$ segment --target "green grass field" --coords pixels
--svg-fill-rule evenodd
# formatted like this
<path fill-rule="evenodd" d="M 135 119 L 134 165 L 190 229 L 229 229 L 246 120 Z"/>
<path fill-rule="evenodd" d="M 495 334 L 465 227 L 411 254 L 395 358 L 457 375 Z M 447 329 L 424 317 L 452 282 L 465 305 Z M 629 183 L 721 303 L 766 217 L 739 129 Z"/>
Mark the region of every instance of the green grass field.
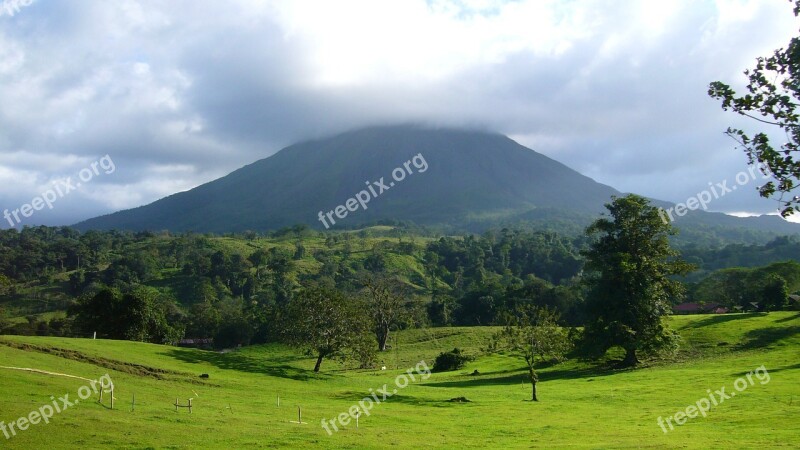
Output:
<path fill-rule="evenodd" d="M 0 433 L 0 448 L 52 449 L 75 448 L 575 448 L 797 448 L 800 431 L 800 313 L 777 313 L 674 317 L 668 320 L 683 335 L 682 349 L 673 361 L 652 363 L 637 370 L 607 370 L 588 362 L 573 360 L 541 370 L 538 403 L 529 402 L 530 390 L 520 361 L 504 355 L 483 355 L 481 349 L 494 330 L 490 328 L 443 328 L 414 330 L 398 333 L 396 347 L 380 357 L 388 370 L 359 371 L 326 360 L 319 375 L 311 371 L 314 361 L 292 349 L 274 345 L 250 347 L 226 354 L 120 341 L 0 336 L 0 366 L 29 368 L 96 379 L 108 372 L 115 384 L 115 409 L 108 409 L 108 393 L 101 405 L 94 396 L 53 416 L 49 424 L 39 423 L 7 439 Z M 2 368 L 0 372 L 0 420 L 7 424 L 67 394 L 74 400 L 84 380 Z M 360 417 L 358 430 L 353 422 L 330 435 L 321 426 L 322 419 L 333 419 L 385 384 L 393 391 L 396 377 L 424 360 L 431 367 L 436 354 L 457 346 L 478 357 L 461 371 L 434 374 L 411 383 Z M 722 387 L 736 395 L 666 434 L 656 421 L 683 410 Z M 735 381 L 764 364 L 770 378 L 756 378 L 739 393 L 734 388 Z M 193 397 L 193 412 L 173 407 L 176 397 L 184 404 Z M 297 424 L 297 406 L 301 407 L 305 424 Z M 449 402 L 456 397 L 466 397 L 470 403 Z M 135 395 L 135 411 L 131 411 L 131 399 Z"/>

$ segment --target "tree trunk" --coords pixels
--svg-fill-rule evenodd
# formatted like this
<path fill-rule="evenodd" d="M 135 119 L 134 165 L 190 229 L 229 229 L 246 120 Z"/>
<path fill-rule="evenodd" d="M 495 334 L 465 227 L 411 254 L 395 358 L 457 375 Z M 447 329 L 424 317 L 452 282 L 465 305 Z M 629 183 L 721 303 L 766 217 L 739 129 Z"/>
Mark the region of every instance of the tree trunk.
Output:
<path fill-rule="evenodd" d="M 636 348 L 627 348 L 625 358 L 623 362 L 623 366 L 631 367 L 636 366 L 639 362 L 639 361 L 636 355 Z"/>
<path fill-rule="evenodd" d="M 532 386 L 532 396 L 531 401 L 535 401 L 538 402 L 537 394 L 536 390 L 536 386 L 538 379 L 538 377 L 532 367 L 529 367 L 529 376 Z"/>
<path fill-rule="evenodd" d="M 314 368 L 314 372 L 319 372 L 322 360 L 323 360 L 323 354 L 320 353 L 318 357 Z"/>
<path fill-rule="evenodd" d="M 386 346 L 388 339 L 389 331 L 386 329 L 382 329 L 376 334 L 379 349 L 378 350 L 382 352 L 386 350 Z"/>

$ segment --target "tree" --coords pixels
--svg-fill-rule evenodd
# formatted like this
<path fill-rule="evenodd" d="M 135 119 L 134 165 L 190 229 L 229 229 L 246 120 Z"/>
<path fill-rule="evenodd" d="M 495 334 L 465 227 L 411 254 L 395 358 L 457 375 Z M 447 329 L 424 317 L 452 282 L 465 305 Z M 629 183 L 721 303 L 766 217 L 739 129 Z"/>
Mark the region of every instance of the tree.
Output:
<path fill-rule="evenodd" d="M 88 335 L 96 331 L 102 337 L 113 339 L 125 339 L 122 328 L 125 324 L 119 323 L 116 312 L 120 309 L 122 295 L 117 289 L 105 288 L 95 294 L 85 295 L 79 298 L 76 303 L 69 308 L 68 314 L 75 317 L 74 324 L 76 329 Z"/>
<path fill-rule="evenodd" d="M 361 282 L 365 288 L 365 302 L 372 320 L 373 329 L 378 343 L 378 351 L 385 351 L 389 335 L 391 329 L 400 325 L 407 315 L 403 296 L 400 292 L 399 282 L 390 278 L 368 275 L 362 276 Z"/>
<path fill-rule="evenodd" d="M 516 318 L 493 337 L 490 346 L 491 351 L 507 350 L 523 359 L 527 365 L 529 379 L 532 385 L 532 392 L 531 401 L 538 401 L 537 392 L 537 384 L 539 380 L 536 368 L 541 363 L 554 360 L 562 361 L 572 346 L 566 330 L 558 326 L 559 315 L 556 311 L 530 306 L 528 308 L 519 310 Z"/>
<path fill-rule="evenodd" d="M 8 293 L 11 287 L 12 283 L 10 279 L 4 275 L 5 274 L 0 273 L 0 296 L 5 295 Z"/>
<path fill-rule="evenodd" d="M 9 326 L 12 324 L 7 320 L 7 314 L 5 309 L 1 304 L 0 307 L 0 334 L 3 334 L 5 329 Z"/>
<path fill-rule="evenodd" d="M 424 256 L 423 263 L 425 271 L 429 278 L 431 296 L 435 299 L 437 294 L 436 289 L 437 277 L 437 273 L 439 270 L 439 258 L 438 254 L 433 251 L 427 251 Z"/>
<path fill-rule="evenodd" d="M 167 322 L 167 312 L 169 299 L 153 288 L 140 286 L 129 292 L 123 293 L 116 289 L 104 289 L 95 294 L 81 297 L 75 305 L 70 308 L 69 314 L 75 316 L 75 326 L 86 335 L 96 331 L 99 336 L 112 339 L 124 339 L 142 341 L 162 344 L 175 342 L 182 337 L 184 329 L 170 326 Z"/>
<path fill-rule="evenodd" d="M 131 291 L 123 295 L 119 308 L 115 313 L 119 322 L 125 326 L 122 330 L 124 339 L 162 344 L 174 344 L 183 337 L 184 332 L 183 328 L 175 328 L 169 325 L 167 319 L 167 307 L 169 302 L 175 302 L 154 288 L 143 286 L 138 286 Z"/>
<path fill-rule="evenodd" d="M 453 319 L 453 313 L 458 306 L 458 304 L 455 298 L 449 295 L 440 295 L 427 304 L 427 313 L 431 323 L 435 326 L 447 326 L 452 325 Z"/>
<path fill-rule="evenodd" d="M 277 302 L 282 305 L 288 302 L 291 298 L 294 285 L 289 275 L 294 266 L 291 253 L 284 249 L 276 247 L 268 249 L 266 265 L 272 276 L 272 288 L 275 294 Z"/>
<path fill-rule="evenodd" d="M 219 328 L 222 319 L 219 312 L 209 299 L 194 304 L 189 308 L 188 327 L 187 325 L 186 336 L 193 338 L 207 338 L 215 335 Z"/>
<path fill-rule="evenodd" d="M 338 290 L 325 287 L 312 287 L 304 290 L 288 302 L 286 321 L 283 325 L 284 336 L 289 344 L 305 348 L 317 358 L 313 372 L 319 372 L 323 358 L 345 358 L 348 351 L 360 346 L 364 334 L 368 333 L 368 323 L 356 302 L 348 299 Z"/>
<path fill-rule="evenodd" d="M 256 275 L 257 279 L 261 280 L 262 274 L 262 268 L 265 268 L 267 263 L 269 260 L 269 252 L 265 249 L 258 249 L 249 256 L 248 259 L 256 269 Z"/>
<path fill-rule="evenodd" d="M 719 81 L 711 82 L 707 95 L 721 101 L 723 111 L 730 109 L 738 114 L 778 128 L 787 141 L 776 148 L 764 131 L 751 135 L 738 128 L 728 128 L 726 134 L 733 138 L 746 153 L 750 164 L 761 163 L 764 167 L 765 176 L 771 173 L 775 181 L 770 181 L 759 188 L 760 196 L 767 198 L 779 192 L 779 201 L 782 206 L 781 216 L 787 217 L 800 209 L 800 196 L 794 196 L 787 200 L 783 197 L 795 189 L 800 181 L 800 161 L 797 157 L 800 149 L 800 117 L 797 110 L 800 105 L 800 37 L 793 37 L 786 48 L 775 50 L 771 56 L 757 58 L 755 68 L 744 72 L 748 79 L 747 94 L 740 96 L 728 85 Z M 796 17 L 800 13 L 800 0 L 795 0 L 793 12 Z"/>
<path fill-rule="evenodd" d="M 779 310 L 785 307 L 788 302 L 789 296 L 789 292 L 786 280 L 779 275 L 770 272 L 767 276 L 761 288 L 761 302 L 766 310 Z"/>
<path fill-rule="evenodd" d="M 632 366 L 638 363 L 637 351 L 656 351 L 674 346 L 677 337 L 662 323 L 662 317 L 670 313 L 670 300 L 682 298 L 683 285 L 671 277 L 688 273 L 694 267 L 680 259 L 678 253 L 670 247 L 668 236 L 677 233 L 670 223 L 661 220 L 657 208 L 650 206 L 648 200 L 635 194 L 621 198 L 612 197 L 612 203 L 606 205 L 611 217 L 600 218 L 587 228 L 586 234 L 595 240 L 585 254 L 588 285 L 587 311 L 588 319 L 585 329 L 586 343 L 601 355 L 614 346 L 621 346 L 626 352 L 623 365 Z"/>

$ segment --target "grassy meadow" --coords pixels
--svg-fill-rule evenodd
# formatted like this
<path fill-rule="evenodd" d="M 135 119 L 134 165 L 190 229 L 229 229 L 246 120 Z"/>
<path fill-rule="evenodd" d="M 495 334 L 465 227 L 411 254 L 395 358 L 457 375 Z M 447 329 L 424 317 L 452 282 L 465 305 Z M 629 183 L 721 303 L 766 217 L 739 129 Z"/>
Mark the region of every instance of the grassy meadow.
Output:
<path fill-rule="evenodd" d="M 531 402 L 523 362 L 502 354 L 485 354 L 482 349 L 495 329 L 488 327 L 415 329 L 394 334 L 392 349 L 378 356 L 387 370 L 358 370 L 334 361 L 324 361 L 320 375 L 312 372 L 314 360 L 292 349 L 276 345 L 254 346 L 223 353 L 121 341 L 14 336 L 0 336 L 0 366 L 34 369 L 95 379 L 108 373 L 115 383 L 115 409 L 109 409 L 108 394 L 101 405 L 93 397 L 7 439 L 0 434 L 0 448 L 40 449 L 85 448 L 489 448 L 797 448 L 800 421 L 800 312 L 776 312 L 767 314 L 674 316 L 668 321 L 684 337 L 681 349 L 673 360 L 651 363 L 635 370 L 613 370 L 606 364 L 575 359 L 540 370 L 539 403 Z M 7 424 L 66 394 L 74 401 L 84 380 L 0 367 L 0 420 Z M 430 368 L 437 353 L 457 347 L 478 357 L 462 370 L 421 376 L 360 417 L 358 429 L 353 422 L 328 435 L 320 421 L 334 418 L 386 384 L 391 392 L 397 377 L 424 360 Z M 665 434 L 656 419 L 671 416 L 721 388 L 737 395 Z M 733 382 L 764 364 L 769 376 L 736 393 Z M 172 406 L 177 396 L 182 404 L 193 398 L 193 412 Z M 301 406 L 303 424 L 297 424 L 297 406 Z M 449 401 L 464 396 L 469 402 Z"/>

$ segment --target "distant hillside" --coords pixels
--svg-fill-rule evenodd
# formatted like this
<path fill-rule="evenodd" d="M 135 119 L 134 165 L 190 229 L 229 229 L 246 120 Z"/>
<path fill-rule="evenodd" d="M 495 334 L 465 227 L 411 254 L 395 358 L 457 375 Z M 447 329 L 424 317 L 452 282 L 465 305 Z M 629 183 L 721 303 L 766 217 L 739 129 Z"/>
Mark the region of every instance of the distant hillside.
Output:
<path fill-rule="evenodd" d="M 418 126 L 387 126 L 369 128 L 290 146 L 269 157 L 239 169 L 224 177 L 185 192 L 178 193 L 144 206 L 91 219 L 75 225 L 79 230 L 98 229 L 154 230 L 221 232 L 276 229 L 300 223 L 319 228 L 350 228 L 387 219 L 410 221 L 423 225 L 439 225 L 462 230 L 479 231 L 500 223 L 538 220 L 568 228 L 572 223 L 582 227 L 603 210 L 603 205 L 620 192 L 585 176 L 500 134 L 456 129 L 437 129 Z M 782 233 L 797 232 L 800 228 L 776 218 L 740 219 L 720 214 L 695 212 L 677 222 L 695 226 L 721 226 Z M 358 195 L 366 201 L 360 203 L 352 199 Z"/>

